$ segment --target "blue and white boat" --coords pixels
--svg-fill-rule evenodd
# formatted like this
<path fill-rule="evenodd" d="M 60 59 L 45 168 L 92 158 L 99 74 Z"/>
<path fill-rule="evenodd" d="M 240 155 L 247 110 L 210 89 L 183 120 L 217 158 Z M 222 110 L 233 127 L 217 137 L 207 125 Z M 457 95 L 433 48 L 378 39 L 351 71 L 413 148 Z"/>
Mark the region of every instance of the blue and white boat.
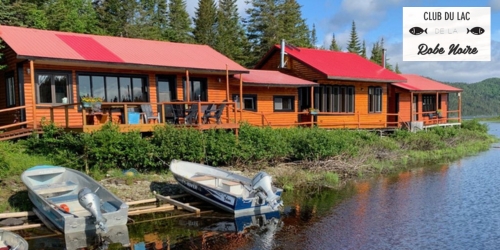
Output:
<path fill-rule="evenodd" d="M 58 166 L 43 165 L 30 168 L 23 172 L 21 178 L 23 182 L 27 187 L 29 197 L 36 209 L 34 211 L 50 224 L 65 234 L 99 229 L 106 234 L 108 227 L 126 225 L 128 218 L 128 205 L 89 176 L 81 172 L 71 169 Z"/>
<path fill-rule="evenodd" d="M 281 194 L 283 190 L 272 185 L 272 178 L 266 172 L 260 172 L 252 179 L 233 173 L 205 165 L 189 162 L 177 160 L 173 160 L 169 166 L 176 180 L 185 191 L 201 199 L 237 216 L 266 213 L 278 210 L 281 205 L 282 207 Z"/>

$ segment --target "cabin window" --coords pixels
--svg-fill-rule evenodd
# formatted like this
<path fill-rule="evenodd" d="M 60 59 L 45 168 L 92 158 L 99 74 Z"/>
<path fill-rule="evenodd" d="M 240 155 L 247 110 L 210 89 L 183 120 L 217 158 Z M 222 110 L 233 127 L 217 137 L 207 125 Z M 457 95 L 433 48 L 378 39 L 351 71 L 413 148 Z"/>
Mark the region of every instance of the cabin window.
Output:
<path fill-rule="evenodd" d="M 71 100 L 71 95 L 68 93 L 71 93 L 71 83 L 70 85 L 71 74 L 67 73 L 45 72 L 37 72 L 35 77 L 36 81 L 37 103 L 46 104 L 63 104 L 63 99 L 67 99 L 69 103 Z"/>
<path fill-rule="evenodd" d="M 315 108 L 322 112 L 354 113 L 354 94 L 355 94 L 353 86 L 323 85 L 314 88 Z"/>
<path fill-rule="evenodd" d="M 294 111 L 294 101 L 295 97 L 293 96 L 274 96 L 274 111 Z"/>
<path fill-rule="evenodd" d="M 422 95 L 422 111 L 425 112 L 436 111 L 436 95 Z"/>
<path fill-rule="evenodd" d="M 9 72 L 11 73 L 6 74 L 6 84 L 7 102 L 7 107 L 15 106 L 16 102 L 15 97 L 15 85 L 14 76 L 13 72 Z"/>
<path fill-rule="evenodd" d="M 368 102 L 369 112 L 372 113 L 378 113 L 382 112 L 382 88 L 380 87 L 369 87 L 368 90 Z"/>
<path fill-rule="evenodd" d="M 91 74 L 78 74 L 78 94 L 79 98 L 84 96 L 101 97 L 106 102 L 148 102 L 146 78 L 138 76 L 103 75 Z"/>
<path fill-rule="evenodd" d="M 190 78 L 190 96 L 189 100 L 192 101 L 208 101 L 208 92 L 207 79 L 205 78 Z M 187 100 L 186 84 L 186 80 L 184 77 L 183 82 L 184 101 L 185 100 Z"/>
<path fill-rule="evenodd" d="M 173 101 L 177 99 L 177 90 L 176 85 L 175 76 L 159 76 L 157 79 L 158 102 L 169 102 Z"/>
<path fill-rule="evenodd" d="M 257 95 L 255 94 L 243 94 L 243 108 L 244 110 L 253 111 L 257 111 Z M 235 94 L 232 95 L 232 100 L 236 103 L 236 107 L 239 108 L 240 108 L 240 100 L 239 95 Z"/>

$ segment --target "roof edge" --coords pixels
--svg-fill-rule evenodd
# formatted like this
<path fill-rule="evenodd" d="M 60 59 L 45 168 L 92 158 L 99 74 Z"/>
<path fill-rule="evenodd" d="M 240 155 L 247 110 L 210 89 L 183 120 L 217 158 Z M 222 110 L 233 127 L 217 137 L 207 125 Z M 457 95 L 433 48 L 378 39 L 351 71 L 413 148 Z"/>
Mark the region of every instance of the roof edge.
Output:
<path fill-rule="evenodd" d="M 394 83 L 407 82 L 407 80 L 406 79 L 402 80 L 401 79 L 397 80 L 393 80 L 389 79 L 385 80 L 378 79 L 362 78 L 357 78 L 343 77 L 331 76 L 327 76 L 327 79 L 332 80 L 345 80 L 356 81 L 371 82 L 375 82 L 390 83 Z"/>
<path fill-rule="evenodd" d="M 320 85 L 315 83 L 307 84 L 271 84 L 261 83 L 247 82 L 243 82 L 243 86 L 251 86 L 260 87 L 264 86 L 271 87 L 308 87 Z"/>
<path fill-rule="evenodd" d="M 227 71 L 224 69 L 209 69 L 197 68 L 179 67 L 175 67 L 161 66 L 145 64 L 123 63 L 108 62 L 92 61 L 85 60 L 63 59 L 55 58 L 37 57 L 18 55 L 16 59 L 27 60 L 37 60 L 55 62 L 71 62 L 87 64 L 106 65 L 120 65 L 126 68 L 134 66 L 135 67 L 139 66 L 140 67 L 161 69 L 165 70 L 182 71 L 189 70 L 207 72 L 221 72 L 225 73 Z M 231 74 L 247 74 L 251 72 L 248 70 L 226 70 Z"/>

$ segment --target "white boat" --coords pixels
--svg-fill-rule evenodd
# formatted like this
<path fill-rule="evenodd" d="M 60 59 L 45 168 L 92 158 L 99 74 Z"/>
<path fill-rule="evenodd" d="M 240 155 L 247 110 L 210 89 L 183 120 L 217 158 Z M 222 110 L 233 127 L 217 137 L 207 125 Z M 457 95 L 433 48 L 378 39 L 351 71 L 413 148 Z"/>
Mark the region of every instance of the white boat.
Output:
<path fill-rule="evenodd" d="M 205 165 L 185 161 L 173 160 L 169 166 L 175 178 L 183 189 L 201 199 L 237 216 L 266 213 L 278 210 L 281 205 L 282 207 L 281 194 L 283 190 L 272 185 L 272 178 L 264 172 L 260 172 L 252 179 L 233 173 Z"/>
<path fill-rule="evenodd" d="M 28 194 L 30 199 L 41 215 L 42 215 L 54 226 L 63 233 L 72 233 L 98 229 L 105 233 L 108 227 L 112 227 L 122 225 L 126 225 L 128 217 L 128 205 L 106 189 L 93 179 L 87 175 L 78 171 L 58 166 L 44 165 L 33 167 L 23 172 L 21 178 L 28 189 Z"/>
<path fill-rule="evenodd" d="M 0 250 L 28 250 L 28 244 L 25 239 L 20 236 L 19 235 L 12 232 L 6 230 L 0 229 Z"/>

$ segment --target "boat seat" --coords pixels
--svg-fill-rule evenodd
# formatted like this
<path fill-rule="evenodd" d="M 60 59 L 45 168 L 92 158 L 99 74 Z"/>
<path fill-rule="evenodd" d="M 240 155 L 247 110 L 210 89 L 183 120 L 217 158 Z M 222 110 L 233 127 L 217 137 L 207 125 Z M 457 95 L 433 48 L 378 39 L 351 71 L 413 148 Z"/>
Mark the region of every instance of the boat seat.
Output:
<path fill-rule="evenodd" d="M 211 176 L 203 175 L 196 175 L 192 177 L 189 179 L 198 183 L 210 186 L 216 186 L 216 181 L 217 181 L 215 177 Z"/>
<path fill-rule="evenodd" d="M 222 190 L 233 194 L 238 195 L 242 194 L 243 190 L 242 184 L 237 182 L 226 180 L 222 180 L 221 182 L 222 186 Z"/>
<path fill-rule="evenodd" d="M 66 192 L 71 191 L 78 187 L 78 185 L 70 181 L 66 181 L 66 182 L 50 184 L 44 184 L 36 186 L 33 189 L 35 192 L 41 195 L 45 195 L 55 193 Z"/>

